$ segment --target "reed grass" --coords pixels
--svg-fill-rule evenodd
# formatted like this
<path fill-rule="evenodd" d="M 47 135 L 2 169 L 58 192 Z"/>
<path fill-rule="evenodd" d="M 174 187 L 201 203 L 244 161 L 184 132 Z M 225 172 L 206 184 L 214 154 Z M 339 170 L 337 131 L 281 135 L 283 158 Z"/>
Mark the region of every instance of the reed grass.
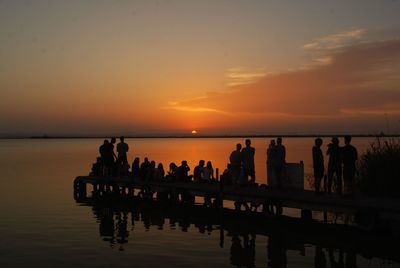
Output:
<path fill-rule="evenodd" d="M 360 158 L 358 165 L 357 183 L 361 192 L 365 194 L 392 197 L 400 197 L 400 139 L 390 138 L 389 139 L 377 138 Z"/>

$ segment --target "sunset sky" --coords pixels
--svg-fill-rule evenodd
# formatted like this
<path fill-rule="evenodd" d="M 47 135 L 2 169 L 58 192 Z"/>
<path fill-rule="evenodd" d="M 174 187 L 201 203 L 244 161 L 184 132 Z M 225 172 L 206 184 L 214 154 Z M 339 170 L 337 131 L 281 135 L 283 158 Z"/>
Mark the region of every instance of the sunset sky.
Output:
<path fill-rule="evenodd" d="M 400 1 L 393 0 L 325 1 L 209 0 L 130 1 L 76 0 L 0 0 L 0 136 L 61 135 L 162 135 L 190 133 L 193 129 L 204 135 L 233 134 L 371 133 L 400 133 Z"/>

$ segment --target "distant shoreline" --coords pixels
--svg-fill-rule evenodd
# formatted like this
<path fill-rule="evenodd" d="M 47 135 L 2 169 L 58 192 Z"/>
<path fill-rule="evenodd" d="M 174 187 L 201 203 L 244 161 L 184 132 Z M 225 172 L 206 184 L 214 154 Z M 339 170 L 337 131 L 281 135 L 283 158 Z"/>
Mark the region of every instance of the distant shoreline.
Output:
<path fill-rule="evenodd" d="M 316 138 L 314 137 L 328 138 L 333 136 L 342 137 L 346 135 L 350 135 L 353 137 L 357 137 L 364 138 L 362 137 L 379 138 L 400 138 L 400 134 L 381 135 L 377 134 L 345 134 L 341 133 L 339 134 L 305 134 L 301 135 L 293 134 L 282 134 L 274 135 L 270 134 L 254 135 L 205 135 L 157 135 L 153 136 L 137 135 L 125 135 L 124 137 L 128 139 L 170 139 L 183 138 L 187 139 L 210 138 L 274 138 L 278 137 L 289 138 Z M 13 139 L 72 139 L 100 139 L 109 138 L 113 136 L 40 136 L 20 137 L 6 136 L 4 137 L 0 137 L 0 140 Z"/>

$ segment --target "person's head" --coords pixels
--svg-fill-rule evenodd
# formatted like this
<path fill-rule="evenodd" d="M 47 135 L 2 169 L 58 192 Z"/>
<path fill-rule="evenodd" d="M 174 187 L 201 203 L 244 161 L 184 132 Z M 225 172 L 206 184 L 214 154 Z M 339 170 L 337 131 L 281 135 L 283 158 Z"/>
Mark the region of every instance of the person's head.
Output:
<path fill-rule="evenodd" d="M 186 160 L 184 160 L 181 162 L 182 166 L 187 166 L 188 164 Z"/>
<path fill-rule="evenodd" d="M 236 146 L 236 150 L 240 151 L 242 148 L 242 146 L 239 142 Z"/>
<path fill-rule="evenodd" d="M 332 137 L 331 141 L 334 145 L 338 145 L 339 143 L 339 139 L 335 136 L 333 137 Z"/>
<path fill-rule="evenodd" d="M 150 166 L 151 168 L 155 168 L 156 164 L 155 161 L 151 161 L 150 164 Z"/>
<path fill-rule="evenodd" d="M 163 168 L 163 164 L 161 163 L 159 163 L 157 168 L 160 170 L 161 170 L 165 169 Z"/>
<path fill-rule="evenodd" d="M 318 148 L 319 147 L 321 146 L 323 142 L 321 138 L 316 138 L 315 140 L 315 144 Z"/>
<path fill-rule="evenodd" d="M 205 165 L 205 161 L 204 160 L 200 160 L 199 162 L 199 166 L 202 167 Z"/>
<path fill-rule="evenodd" d="M 211 161 L 208 161 L 207 163 L 207 167 L 210 168 L 212 168 L 212 164 Z"/>
<path fill-rule="evenodd" d="M 148 157 L 145 157 L 144 160 L 144 162 L 149 162 Z"/>
<path fill-rule="evenodd" d="M 282 144 L 282 137 L 278 137 L 277 140 L 277 144 L 280 144 L 278 145 Z"/>
<path fill-rule="evenodd" d="M 172 161 L 169 165 L 170 170 L 174 170 L 176 168 L 176 164 L 173 162 Z"/>
<path fill-rule="evenodd" d="M 351 140 L 352 139 L 350 135 L 346 135 L 345 137 L 344 135 L 344 141 L 346 145 L 350 144 Z"/>
<path fill-rule="evenodd" d="M 111 138 L 111 142 L 112 144 L 116 143 L 116 138 L 114 137 Z"/>
<path fill-rule="evenodd" d="M 121 142 L 124 142 L 124 136 L 121 136 L 120 139 Z"/>
<path fill-rule="evenodd" d="M 251 140 L 250 139 L 246 139 L 245 142 L 246 146 L 250 146 L 251 144 Z"/>
<path fill-rule="evenodd" d="M 107 139 L 105 139 L 103 143 L 104 144 L 108 144 L 109 143 Z"/>
<path fill-rule="evenodd" d="M 139 163 L 140 162 L 140 158 L 139 157 L 135 157 L 134 159 L 134 163 Z"/>
<path fill-rule="evenodd" d="M 275 140 L 273 138 L 270 142 L 271 147 L 272 146 L 275 146 L 276 144 Z"/>

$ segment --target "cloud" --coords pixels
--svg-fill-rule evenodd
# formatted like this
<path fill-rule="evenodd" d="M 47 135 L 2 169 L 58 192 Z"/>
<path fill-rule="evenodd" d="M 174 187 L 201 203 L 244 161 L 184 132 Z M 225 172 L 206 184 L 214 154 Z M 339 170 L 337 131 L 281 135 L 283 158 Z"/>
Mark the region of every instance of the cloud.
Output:
<path fill-rule="evenodd" d="M 228 69 L 225 75 L 227 80 L 227 86 L 235 86 L 248 84 L 253 83 L 261 78 L 266 77 L 267 73 L 264 68 L 261 68 L 252 70 L 242 67 L 234 67 L 236 68 L 232 68 Z"/>
<path fill-rule="evenodd" d="M 353 29 L 355 30 L 345 31 L 326 36 L 321 37 L 317 39 L 310 43 L 305 44 L 303 47 L 304 49 L 313 50 L 327 50 L 343 48 L 343 47 L 356 44 L 360 41 L 366 32 L 366 29 Z"/>
<path fill-rule="evenodd" d="M 209 93 L 204 98 L 181 101 L 176 104 L 180 107 L 202 107 L 206 109 L 213 109 L 235 115 L 237 124 L 259 126 L 264 122 L 269 122 L 270 127 L 279 125 L 278 121 L 287 125 L 304 127 L 312 121 L 314 127 L 336 124 L 337 128 L 350 128 L 377 129 L 381 123 L 382 117 L 385 113 L 400 115 L 400 55 L 400 38 L 379 42 L 364 42 L 341 47 L 341 49 L 329 51 L 321 57 L 319 64 L 314 64 L 311 68 L 286 72 L 268 76 L 260 77 L 252 83 L 239 85 L 230 91 Z M 356 37 L 361 35 L 360 30 L 351 33 L 335 36 L 345 36 Z M 332 41 L 340 37 L 331 37 Z"/>

